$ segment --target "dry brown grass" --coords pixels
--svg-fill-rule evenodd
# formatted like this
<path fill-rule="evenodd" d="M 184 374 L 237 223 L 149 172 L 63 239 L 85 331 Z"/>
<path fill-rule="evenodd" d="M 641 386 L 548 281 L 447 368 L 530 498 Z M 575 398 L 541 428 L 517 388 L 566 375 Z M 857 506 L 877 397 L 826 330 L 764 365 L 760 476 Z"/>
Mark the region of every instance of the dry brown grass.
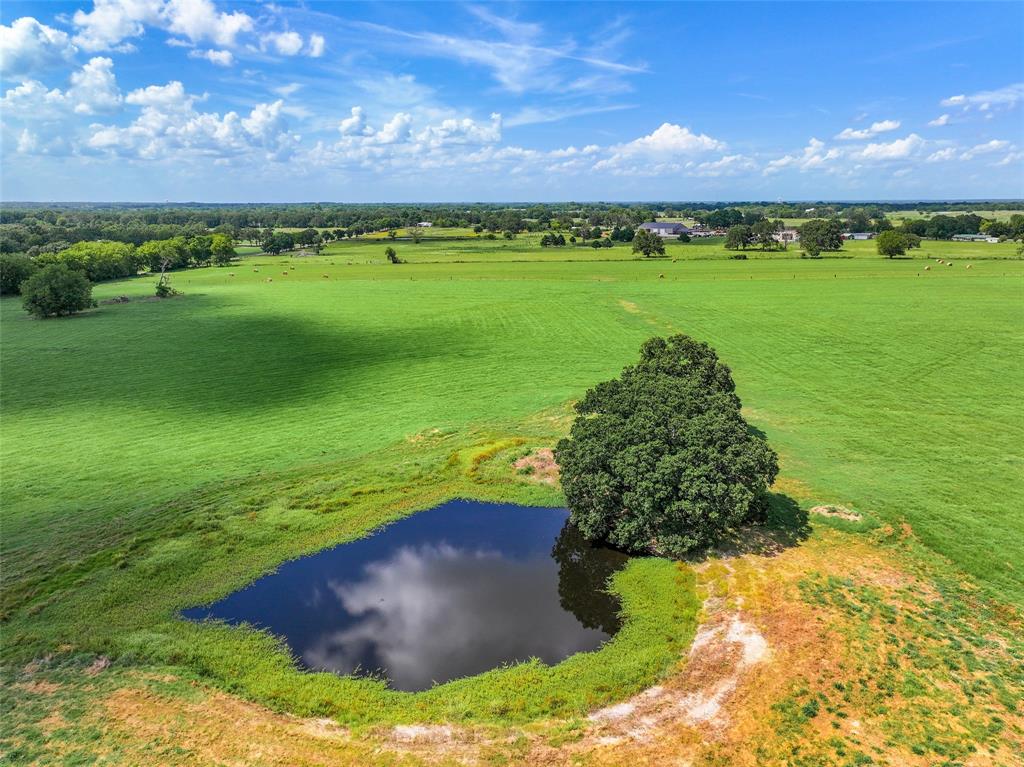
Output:
<path fill-rule="evenodd" d="M 555 486 L 559 480 L 559 468 L 554 457 L 553 450 L 549 448 L 540 448 L 516 460 L 513 465 L 516 470 L 530 481 Z"/>

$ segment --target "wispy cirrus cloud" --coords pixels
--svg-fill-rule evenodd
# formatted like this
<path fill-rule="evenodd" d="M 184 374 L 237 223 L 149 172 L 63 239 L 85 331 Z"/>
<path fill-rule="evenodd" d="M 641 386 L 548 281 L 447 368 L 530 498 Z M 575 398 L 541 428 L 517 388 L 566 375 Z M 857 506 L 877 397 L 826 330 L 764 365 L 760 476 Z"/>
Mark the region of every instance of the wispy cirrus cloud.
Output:
<path fill-rule="evenodd" d="M 511 116 L 504 121 L 505 127 L 516 127 L 537 124 L 557 122 L 563 120 L 583 116 L 633 109 L 637 106 L 630 104 L 614 104 L 605 106 L 545 107 L 526 107 Z"/>
<path fill-rule="evenodd" d="M 496 30 L 504 39 L 497 40 L 481 37 L 464 36 L 426 31 L 408 31 L 370 22 L 354 22 L 353 26 L 379 36 L 385 44 L 401 45 L 403 52 L 429 57 L 441 58 L 485 67 L 502 89 L 515 94 L 531 92 L 548 92 L 589 82 L 596 86 L 600 81 L 592 77 L 594 72 L 621 77 L 648 72 L 646 65 L 625 63 L 609 56 L 589 52 L 570 40 L 557 47 L 542 42 L 542 27 L 506 20 L 477 8 L 474 15 Z"/>

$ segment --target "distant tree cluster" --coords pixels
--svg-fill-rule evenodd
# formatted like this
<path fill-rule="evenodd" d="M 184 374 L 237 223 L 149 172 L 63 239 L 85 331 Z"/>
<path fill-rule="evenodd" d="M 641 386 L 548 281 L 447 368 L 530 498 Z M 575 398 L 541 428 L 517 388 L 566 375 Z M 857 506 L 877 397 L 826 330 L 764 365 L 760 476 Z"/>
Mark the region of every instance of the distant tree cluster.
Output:
<path fill-rule="evenodd" d="M 735 250 L 743 250 L 753 246 L 759 247 L 764 251 L 784 249 L 786 245 L 776 238 L 776 234 L 784 228 L 784 222 L 780 220 L 769 220 L 765 218 L 759 218 L 752 224 L 738 224 L 732 226 L 728 229 L 724 248 Z"/>
<path fill-rule="evenodd" d="M 26 280 L 38 269 L 39 265 L 25 254 L 5 253 L 0 255 L 0 295 L 20 295 L 22 283 Z"/>
<path fill-rule="evenodd" d="M 1008 221 L 987 220 L 983 221 L 979 228 L 979 232 L 991 236 L 1017 240 L 1024 239 L 1024 214 L 1014 214 L 1010 216 Z"/>
<path fill-rule="evenodd" d="M 540 240 L 541 247 L 561 247 L 566 245 L 566 239 L 562 233 L 554 234 L 549 233 L 543 235 Z"/>
<path fill-rule="evenodd" d="M 900 229 L 905 232 L 929 239 L 948 239 L 958 234 L 983 234 L 1011 239 L 1024 239 L 1024 214 L 1013 214 L 1007 222 L 984 219 L 976 214 L 965 214 L 956 216 L 936 215 L 930 218 L 908 219 L 902 222 Z"/>

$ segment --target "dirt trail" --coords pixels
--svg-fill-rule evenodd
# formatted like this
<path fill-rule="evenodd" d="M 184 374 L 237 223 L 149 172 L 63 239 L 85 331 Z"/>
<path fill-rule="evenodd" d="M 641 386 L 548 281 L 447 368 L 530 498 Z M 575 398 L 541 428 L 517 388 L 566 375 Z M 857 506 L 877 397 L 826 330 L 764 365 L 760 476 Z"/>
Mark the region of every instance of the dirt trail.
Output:
<path fill-rule="evenodd" d="M 766 660 L 770 652 L 767 640 L 742 611 L 740 599 L 734 609 L 727 600 L 717 596 L 708 596 L 704 602 L 704 619 L 689 650 L 686 664 L 681 672 L 660 685 L 652 687 L 627 701 L 595 711 L 587 719 L 596 725 L 589 737 L 595 743 L 601 745 L 615 744 L 627 740 L 650 742 L 657 737 L 659 729 L 682 722 L 691 726 L 722 727 L 729 722 L 724 707 L 749 669 Z"/>

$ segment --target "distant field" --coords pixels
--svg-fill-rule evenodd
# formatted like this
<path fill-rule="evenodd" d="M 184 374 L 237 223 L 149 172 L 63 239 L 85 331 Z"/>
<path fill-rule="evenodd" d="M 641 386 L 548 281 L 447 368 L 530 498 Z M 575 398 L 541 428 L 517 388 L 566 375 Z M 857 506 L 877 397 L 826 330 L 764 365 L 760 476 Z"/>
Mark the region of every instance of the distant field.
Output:
<path fill-rule="evenodd" d="M 362 239 L 328 243 L 321 252 L 323 257 L 366 264 L 385 263 L 385 247 L 393 247 L 400 258 L 411 263 L 497 262 L 531 261 L 617 261 L 638 259 L 630 243 L 616 243 L 612 248 L 593 248 L 589 246 L 540 247 L 540 234 L 520 234 L 514 240 L 473 238 L 464 240 L 432 241 L 425 239 L 418 244 L 409 241 L 379 242 Z M 798 246 L 782 251 L 762 251 L 753 247 L 742 252 L 724 249 L 724 238 L 696 238 L 689 243 L 666 239 L 666 259 L 694 260 L 727 260 L 743 254 L 748 259 L 799 259 L 802 254 Z M 907 257 L 919 260 L 940 258 L 953 260 L 1004 259 L 1017 258 L 1017 243 L 970 243 L 924 240 L 920 249 L 914 249 Z M 826 259 L 845 258 L 879 258 L 875 241 L 848 241 L 841 251 L 822 254 Z"/>
<path fill-rule="evenodd" d="M 1024 214 L 1023 210 L 1013 210 L 990 209 L 986 210 L 954 211 L 931 212 L 907 211 L 896 211 L 888 213 L 887 217 L 896 221 L 907 219 L 929 218 L 938 215 L 956 216 L 971 213 L 984 218 L 994 219 L 1002 221 L 1007 221 L 1012 215 L 1016 215 Z"/>
<path fill-rule="evenodd" d="M 466 227 L 420 227 L 421 234 L 425 239 L 430 238 L 460 237 L 475 238 L 480 236 L 472 228 Z M 389 239 L 388 230 L 360 235 L 361 239 Z M 304 231 L 307 227 L 276 227 L 275 231 L 294 233 Z M 403 227 L 399 227 L 394 230 L 397 237 L 406 237 L 411 236 L 408 229 Z M 332 232 L 336 229 L 345 227 L 311 227 L 320 232 L 327 231 Z"/>

